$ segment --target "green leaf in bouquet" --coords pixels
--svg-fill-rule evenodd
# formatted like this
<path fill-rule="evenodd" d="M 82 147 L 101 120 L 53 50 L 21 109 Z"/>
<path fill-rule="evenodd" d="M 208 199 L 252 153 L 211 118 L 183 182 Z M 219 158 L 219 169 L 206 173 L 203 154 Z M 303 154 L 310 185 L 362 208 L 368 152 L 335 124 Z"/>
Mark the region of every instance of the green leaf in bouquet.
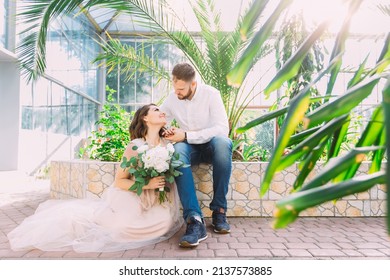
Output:
<path fill-rule="evenodd" d="M 132 148 L 133 151 L 134 149 L 134 151 L 138 149 L 138 147 L 134 145 Z"/>
<path fill-rule="evenodd" d="M 145 183 L 145 179 L 141 177 L 137 177 L 136 176 L 135 181 L 141 183 Z"/>
<path fill-rule="evenodd" d="M 130 163 L 134 166 L 137 166 L 138 161 L 137 157 L 133 157 L 130 159 Z"/>
<path fill-rule="evenodd" d="M 174 168 L 176 168 L 181 167 L 182 163 L 179 161 L 175 160 L 171 162 L 171 166 Z"/>
<path fill-rule="evenodd" d="M 124 169 L 128 167 L 129 167 L 128 164 L 127 158 L 125 157 L 123 157 L 123 160 L 121 164 L 120 163 L 120 167 Z"/>
<path fill-rule="evenodd" d="M 151 177 L 157 177 L 159 175 L 157 171 L 153 169 L 151 172 Z"/>
<path fill-rule="evenodd" d="M 139 197 L 142 193 L 142 189 L 144 185 L 145 184 L 137 184 L 137 194 Z"/>
<path fill-rule="evenodd" d="M 180 157 L 180 155 L 178 153 L 174 152 L 172 157 L 174 160 L 178 160 Z"/>
<path fill-rule="evenodd" d="M 134 174 L 138 171 L 134 168 L 130 168 L 129 171 L 130 174 Z"/>
<path fill-rule="evenodd" d="M 136 191 L 137 189 L 137 182 L 135 182 L 128 190 L 132 191 Z"/>
<path fill-rule="evenodd" d="M 173 183 L 174 181 L 174 177 L 172 176 L 167 177 L 166 179 L 169 183 Z"/>
<path fill-rule="evenodd" d="M 177 177 L 181 175 L 182 173 L 182 172 L 175 170 L 173 174 L 173 176 Z"/>

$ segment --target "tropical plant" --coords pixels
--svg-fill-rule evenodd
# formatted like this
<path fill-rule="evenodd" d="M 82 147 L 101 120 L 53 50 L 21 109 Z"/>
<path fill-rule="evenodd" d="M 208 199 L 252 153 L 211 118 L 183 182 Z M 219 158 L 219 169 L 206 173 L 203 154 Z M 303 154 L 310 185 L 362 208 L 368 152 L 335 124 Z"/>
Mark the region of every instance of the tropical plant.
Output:
<path fill-rule="evenodd" d="M 71 0 L 67 1 L 55 0 L 26 0 L 26 5 L 20 14 L 20 18 L 30 25 L 25 32 L 30 35 L 25 37 L 18 48 L 23 68 L 29 79 L 34 79 L 45 72 L 45 53 L 47 31 L 51 20 L 63 13 L 70 13 L 78 9 L 80 14 L 94 6 L 113 9 L 118 13 L 127 13 L 137 18 L 137 23 L 150 29 L 155 33 L 154 39 L 159 38 L 166 43 L 172 43 L 183 53 L 196 69 L 203 81 L 219 90 L 223 99 L 230 123 L 232 138 L 237 123 L 244 109 L 259 93 L 254 92 L 255 87 L 246 90 L 244 86 L 233 87 L 228 84 L 226 77 L 235 62 L 250 54 L 251 60 L 246 62 L 250 68 L 264 55 L 268 53 L 269 46 L 263 43 L 261 48 L 251 49 L 251 54 L 241 52 L 249 39 L 253 37 L 252 31 L 255 26 L 257 17 L 264 9 L 268 1 L 255 1 L 254 6 L 247 10 L 238 20 L 235 29 L 231 32 L 222 32 L 221 13 L 216 10 L 212 0 L 199 0 L 189 1 L 201 28 L 200 33 L 195 36 L 187 28 L 180 17 L 165 0 L 111 0 Z M 121 70 L 131 75 L 135 71 L 151 71 L 160 79 L 170 79 L 166 71 L 143 52 L 134 50 L 131 46 L 125 45 L 117 40 L 113 40 L 108 36 L 107 44 L 103 43 L 103 53 L 96 59 L 100 60 L 104 59 L 109 70 L 115 69 L 120 64 Z M 264 25 L 270 32 L 278 17 L 291 0 L 282 2 Z"/>
<path fill-rule="evenodd" d="M 390 185 L 390 171 L 381 171 L 381 165 L 386 149 L 388 159 L 390 151 L 390 87 L 389 69 L 390 59 L 390 34 L 385 38 L 383 49 L 377 60 L 376 66 L 369 70 L 365 69 L 365 61 L 358 66 L 344 93 L 330 99 L 337 78 L 341 70 L 343 54 L 348 36 L 349 25 L 353 15 L 360 7 L 361 1 L 349 1 L 349 12 L 345 19 L 340 31 L 336 37 L 334 46 L 329 62 L 306 87 L 300 90 L 287 106 L 254 120 L 242 127 L 236 130 L 241 133 L 265 121 L 285 115 L 278 139 L 263 178 L 261 186 L 261 195 L 265 194 L 269 188 L 275 174 L 298 161 L 300 170 L 295 183 L 293 193 L 277 202 L 275 215 L 276 219 L 274 225 L 277 228 L 283 227 L 294 221 L 302 210 L 309 208 L 330 200 L 335 200 L 350 194 L 365 191 L 377 184 L 383 184 Z M 382 89 L 383 103 L 376 106 L 370 120 L 360 135 L 358 141 L 348 152 L 341 154 L 340 148 L 350 128 L 350 116 L 354 108 L 360 104 L 362 100 L 369 96 L 381 80 L 388 80 Z M 326 24 L 320 24 L 306 39 L 299 48 L 283 65 L 264 90 L 264 94 L 269 95 L 299 73 L 301 63 L 307 54 L 326 29 Z M 326 90 L 319 95 L 325 101 L 319 107 L 312 111 L 308 110 L 312 101 L 319 99 L 311 96 L 311 90 L 326 74 L 330 75 Z M 232 85 L 240 84 L 250 69 L 244 61 L 239 61 L 228 75 L 228 79 Z M 308 176 L 322 154 L 326 145 L 329 146 L 326 159 L 327 163 L 317 176 L 309 181 Z M 357 169 L 368 153 L 372 154 L 372 163 L 369 175 L 355 177 Z M 260 48 L 262 43 L 252 40 L 244 52 L 250 53 L 251 48 Z M 253 38 L 265 36 L 262 28 Z M 289 154 L 284 154 L 285 148 L 293 147 Z M 389 199 L 390 191 L 387 195 L 388 214 L 390 209 Z M 387 219 L 389 233 L 390 231 L 390 215 Z M 250 56 L 245 58 L 251 60 Z"/>
<path fill-rule="evenodd" d="M 291 99 L 295 97 L 299 92 L 310 83 L 315 73 L 318 73 L 323 67 L 325 47 L 322 41 L 318 39 L 313 45 L 304 58 L 296 75 L 290 79 L 286 81 L 286 89 L 281 97 L 277 98 L 275 104 L 270 108 L 273 109 L 283 107 L 289 104 Z M 280 29 L 277 33 L 275 44 L 276 66 L 278 71 L 282 66 L 300 46 L 309 34 L 307 26 L 301 9 L 298 13 L 287 13 Z M 323 99 L 311 103 L 310 109 L 315 109 Z M 310 96 L 316 96 L 318 92 L 315 86 L 312 86 Z M 280 127 L 283 122 L 284 114 L 277 119 L 277 123 Z"/>
<path fill-rule="evenodd" d="M 247 136 L 243 133 L 243 137 L 240 137 L 233 140 L 233 160 L 249 162 L 252 161 L 267 161 L 269 158 L 269 151 L 265 149 L 261 146 L 254 142 L 249 140 Z"/>
<path fill-rule="evenodd" d="M 112 97 L 115 92 L 116 91 L 107 87 L 106 89 L 108 93 L 107 100 L 99 114 L 99 120 L 96 122 L 97 130 L 92 131 L 90 137 L 88 137 L 86 145 L 79 150 L 79 157 L 103 161 L 120 161 L 124 152 L 126 145 L 130 142 L 130 137 L 128 128 L 131 120 L 132 114 L 124 110 L 121 106 L 114 102 Z"/>

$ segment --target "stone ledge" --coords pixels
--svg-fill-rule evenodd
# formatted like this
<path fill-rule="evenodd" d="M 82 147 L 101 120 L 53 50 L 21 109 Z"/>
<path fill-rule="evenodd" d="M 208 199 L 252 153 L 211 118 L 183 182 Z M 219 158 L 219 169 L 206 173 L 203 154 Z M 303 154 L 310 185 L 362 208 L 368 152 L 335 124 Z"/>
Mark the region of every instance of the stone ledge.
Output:
<path fill-rule="evenodd" d="M 292 185 L 299 171 L 296 164 L 277 174 L 274 178 L 269 191 L 260 199 L 259 192 L 263 174 L 267 166 L 268 162 L 233 162 L 232 176 L 227 197 L 228 203 L 228 216 L 245 217 L 272 217 L 275 207 L 275 203 L 283 197 L 289 194 L 292 189 Z M 107 187 L 111 185 L 114 180 L 114 175 L 120 163 L 80 160 L 73 160 L 69 161 L 51 161 L 50 197 L 59 199 L 94 197 L 99 198 Z M 353 217 L 372 216 L 385 216 L 386 200 L 386 190 L 384 185 L 378 185 L 365 192 L 347 196 L 335 202 L 328 202 L 302 212 L 300 216 L 321 216 L 328 217 L 349 216 Z M 206 163 L 192 168 L 197 189 L 197 194 L 205 217 L 210 217 L 211 213 L 208 207 L 212 199 L 212 167 Z M 367 173 L 369 162 L 364 162 L 357 173 Z M 310 176 L 315 174 L 321 166 L 317 166 Z"/>

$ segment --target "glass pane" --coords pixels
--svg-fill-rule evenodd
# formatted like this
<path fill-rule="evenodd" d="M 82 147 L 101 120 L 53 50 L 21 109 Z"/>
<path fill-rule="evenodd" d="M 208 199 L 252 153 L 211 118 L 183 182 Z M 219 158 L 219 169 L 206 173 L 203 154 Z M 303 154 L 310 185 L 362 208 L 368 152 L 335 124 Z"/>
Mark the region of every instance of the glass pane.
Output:
<path fill-rule="evenodd" d="M 270 153 L 274 149 L 275 135 L 275 123 L 274 119 L 264 123 L 260 125 L 256 126 L 249 130 L 245 133 L 250 144 L 252 143 L 262 147 L 264 149 Z M 269 112 L 268 109 L 246 109 L 241 117 L 239 126 L 244 125 L 253 120 Z"/>
<path fill-rule="evenodd" d="M 6 11 L 5 0 L 0 0 L 0 46 L 4 47 L 5 49 L 5 45 L 6 27 Z"/>
<path fill-rule="evenodd" d="M 91 63 L 97 56 L 99 49 L 98 45 L 94 40 L 94 31 L 87 19 L 83 16 L 79 16 L 75 17 L 71 15 L 69 16 L 63 16 L 53 22 L 48 32 L 47 53 L 47 74 L 59 80 L 69 87 L 97 99 L 98 95 L 97 84 L 97 65 Z"/>

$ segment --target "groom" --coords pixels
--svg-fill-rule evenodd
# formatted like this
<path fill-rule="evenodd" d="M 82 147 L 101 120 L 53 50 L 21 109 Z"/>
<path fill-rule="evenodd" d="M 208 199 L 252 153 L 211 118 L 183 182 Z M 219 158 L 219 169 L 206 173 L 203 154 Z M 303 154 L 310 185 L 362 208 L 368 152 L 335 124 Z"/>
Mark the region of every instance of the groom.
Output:
<path fill-rule="evenodd" d="M 174 92 L 170 94 L 160 108 L 166 115 L 168 121 L 175 119 L 181 128 L 173 127 L 165 132 L 165 138 L 176 143 L 175 150 L 180 155 L 180 159 L 187 164 L 211 163 L 213 167 L 213 197 L 210 207 L 212 211 L 212 224 L 216 233 L 227 233 L 231 230 L 226 218 L 227 202 L 226 197 L 231 174 L 232 158 L 232 143 L 228 136 L 229 128 L 227 115 L 219 91 L 211 86 L 198 84 L 195 78 L 195 70 L 189 63 L 179 63 L 172 69 L 172 77 Z M 183 215 L 187 225 L 186 231 L 178 244 L 182 247 L 194 247 L 207 238 L 207 234 L 204 219 L 197 199 L 195 186 L 191 168 L 187 167 L 180 170 L 183 174 L 176 178 L 176 182 L 180 199 L 183 207 Z"/>

